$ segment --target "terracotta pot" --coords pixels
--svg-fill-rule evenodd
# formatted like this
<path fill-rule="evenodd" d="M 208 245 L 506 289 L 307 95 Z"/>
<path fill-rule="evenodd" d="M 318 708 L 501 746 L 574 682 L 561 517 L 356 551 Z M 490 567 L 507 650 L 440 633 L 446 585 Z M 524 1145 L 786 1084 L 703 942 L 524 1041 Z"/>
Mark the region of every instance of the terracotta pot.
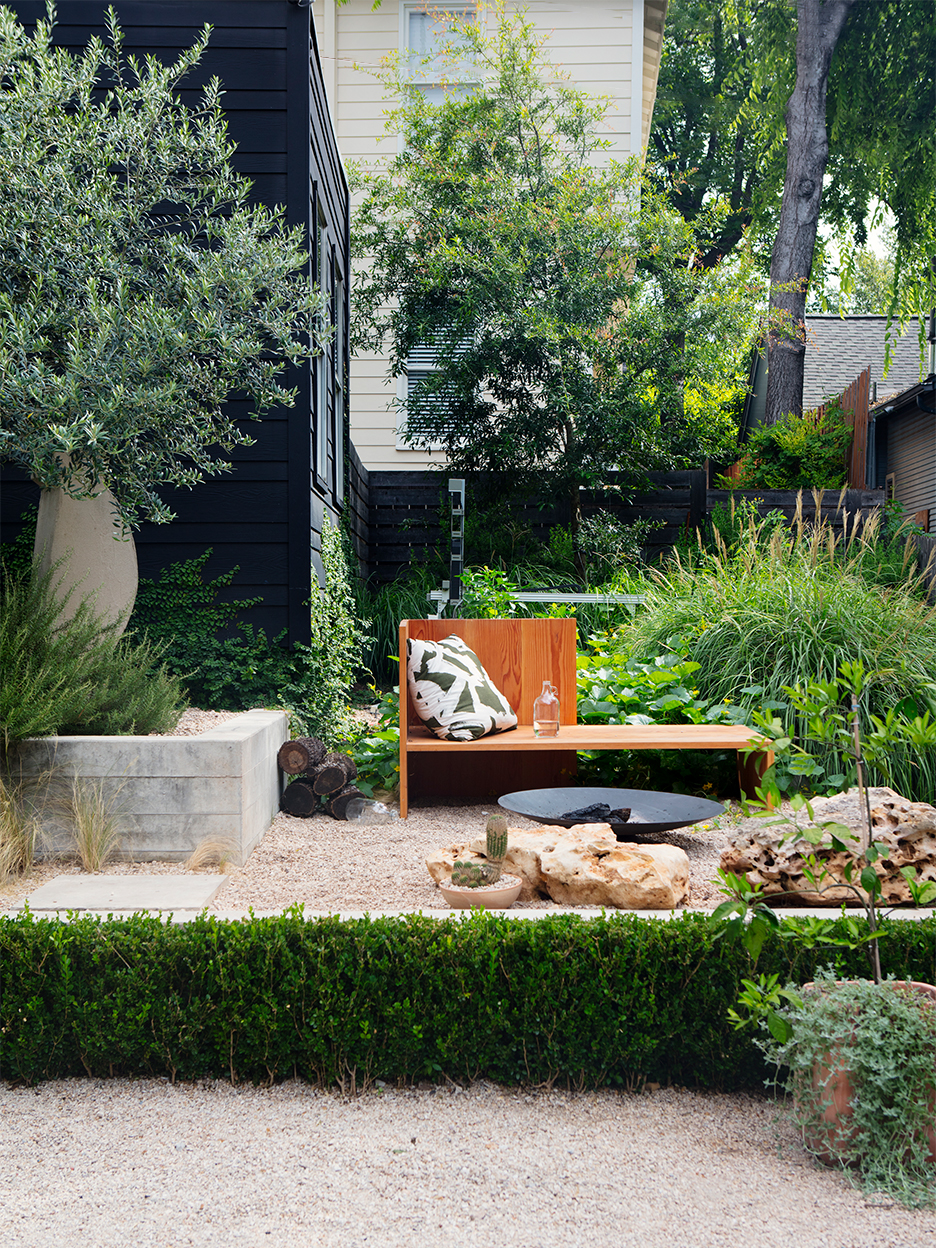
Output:
<path fill-rule="evenodd" d="M 523 882 L 520 877 L 504 874 L 496 884 L 484 887 L 455 886 L 448 882 L 439 884 L 440 890 L 453 908 L 509 909 L 519 896 Z"/>
<path fill-rule="evenodd" d="M 855 1133 L 849 1122 L 853 1115 L 852 1101 L 854 1094 L 849 1069 L 838 1061 L 838 1054 L 833 1050 L 825 1060 L 817 1061 L 813 1068 L 812 1086 L 815 1090 L 824 1085 L 824 1099 L 829 1098 L 821 1119 L 822 1124 L 806 1134 L 805 1144 L 824 1163 L 829 1165 L 838 1164 L 832 1151 L 842 1151 Z M 936 986 L 916 981 L 905 982 L 895 981 L 895 987 L 936 1001 Z M 928 1161 L 936 1165 L 936 1092 L 930 1098 L 932 1121 L 927 1132 L 929 1146 Z M 803 985 L 804 992 L 816 987 L 813 982 Z"/>

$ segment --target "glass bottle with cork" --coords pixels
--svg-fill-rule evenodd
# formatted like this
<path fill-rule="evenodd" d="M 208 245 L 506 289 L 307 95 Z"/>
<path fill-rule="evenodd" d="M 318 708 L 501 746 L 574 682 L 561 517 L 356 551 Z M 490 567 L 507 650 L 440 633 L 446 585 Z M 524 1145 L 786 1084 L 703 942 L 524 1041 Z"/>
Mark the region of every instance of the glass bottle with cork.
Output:
<path fill-rule="evenodd" d="M 533 725 L 535 737 L 554 737 L 558 735 L 559 725 L 560 706 L 557 689 L 549 680 L 544 680 L 542 691 L 535 701 L 533 709 Z"/>

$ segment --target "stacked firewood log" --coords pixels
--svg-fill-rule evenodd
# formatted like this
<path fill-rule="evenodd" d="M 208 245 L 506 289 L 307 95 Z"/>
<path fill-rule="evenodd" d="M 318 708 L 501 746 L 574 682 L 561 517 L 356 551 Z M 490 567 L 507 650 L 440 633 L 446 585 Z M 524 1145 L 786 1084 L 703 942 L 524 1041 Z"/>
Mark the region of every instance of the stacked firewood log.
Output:
<path fill-rule="evenodd" d="M 346 821 L 348 804 L 356 798 L 363 798 L 364 794 L 352 783 L 357 775 L 356 762 L 346 754 L 328 752 L 323 742 L 316 738 L 303 737 L 284 743 L 278 751 L 278 763 L 282 770 L 296 778 L 286 786 L 280 801 L 280 809 L 289 814 L 300 817 L 309 817 L 321 809 L 324 800 L 324 808 L 333 818 Z"/>

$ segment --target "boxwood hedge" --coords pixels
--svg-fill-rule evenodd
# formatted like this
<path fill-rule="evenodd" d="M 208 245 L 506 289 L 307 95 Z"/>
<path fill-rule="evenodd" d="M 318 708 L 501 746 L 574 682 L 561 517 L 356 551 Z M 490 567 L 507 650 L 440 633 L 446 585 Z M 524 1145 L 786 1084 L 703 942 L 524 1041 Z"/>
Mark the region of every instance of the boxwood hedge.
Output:
<path fill-rule="evenodd" d="M 749 966 L 742 948 L 716 939 L 704 916 L 693 912 L 665 922 L 616 913 L 603 917 L 551 916 L 525 921 L 487 914 L 441 920 L 420 915 L 355 920 L 305 919 L 298 907 L 278 917 L 225 921 L 205 915 L 181 925 L 142 915 L 119 920 L 71 916 L 71 921 L 25 916 L 0 918 L 0 1075 L 27 1083 L 69 1075 L 167 1075 L 174 1080 L 219 1077 L 265 1083 L 296 1075 L 323 1085 L 361 1088 L 376 1078 L 396 1082 L 483 1077 L 506 1084 L 638 1085 L 642 1079 L 727 1089 L 759 1086 L 766 1072 L 751 1039 L 730 1029 L 725 1015 Z M 936 982 L 936 917 L 920 922 L 890 922 L 885 949 L 887 969 L 894 975 Z M 757 969 L 803 980 L 834 955 L 787 939 L 766 944 Z M 862 951 L 833 950 L 839 974 L 864 975 L 867 968 Z"/>

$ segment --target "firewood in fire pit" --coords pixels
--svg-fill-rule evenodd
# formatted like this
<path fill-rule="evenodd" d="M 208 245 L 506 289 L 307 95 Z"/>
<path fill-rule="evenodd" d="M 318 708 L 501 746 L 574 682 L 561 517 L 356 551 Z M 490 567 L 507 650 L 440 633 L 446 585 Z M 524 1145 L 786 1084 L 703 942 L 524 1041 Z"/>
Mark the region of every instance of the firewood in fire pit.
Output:
<path fill-rule="evenodd" d="M 602 803 L 595 803 L 587 807 L 566 812 L 558 817 L 564 820 L 575 820 L 581 823 L 626 823 L 631 817 L 631 808 L 620 808 L 612 810 L 608 804 Z"/>

